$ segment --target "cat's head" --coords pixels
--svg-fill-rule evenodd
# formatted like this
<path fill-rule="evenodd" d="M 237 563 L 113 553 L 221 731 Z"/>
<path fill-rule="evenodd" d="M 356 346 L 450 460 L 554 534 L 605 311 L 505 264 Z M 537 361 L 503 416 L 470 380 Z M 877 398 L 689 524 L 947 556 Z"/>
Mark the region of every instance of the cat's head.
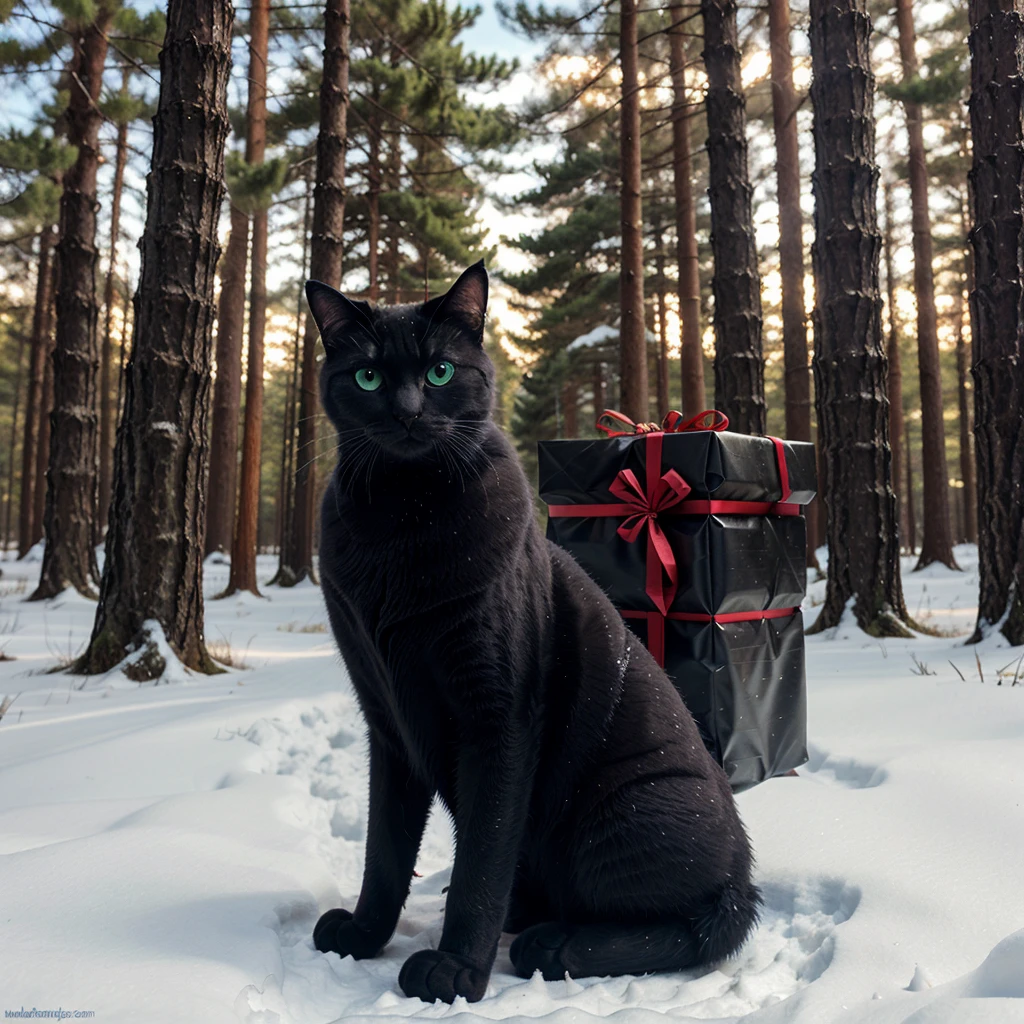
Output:
<path fill-rule="evenodd" d="M 482 261 L 465 270 L 448 292 L 423 303 L 381 307 L 353 300 L 319 281 L 306 282 L 306 297 L 327 352 L 321 372 L 321 395 L 325 410 L 338 431 L 340 453 L 366 439 L 369 448 L 406 461 L 436 460 L 446 462 L 462 453 L 461 462 L 479 438 L 492 406 L 494 369 L 482 346 L 489 280 Z"/>

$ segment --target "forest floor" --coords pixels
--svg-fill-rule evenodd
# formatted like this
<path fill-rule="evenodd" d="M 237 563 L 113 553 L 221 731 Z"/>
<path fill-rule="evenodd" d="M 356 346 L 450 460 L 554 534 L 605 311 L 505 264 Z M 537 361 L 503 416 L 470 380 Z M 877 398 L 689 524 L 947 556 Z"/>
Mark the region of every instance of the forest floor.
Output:
<path fill-rule="evenodd" d="M 311 585 L 207 603 L 208 639 L 240 666 L 223 675 L 141 687 L 118 675 L 84 680 L 46 671 L 72 657 L 87 640 L 95 605 L 71 594 L 42 605 L 23 602 L 39 566 L 0 562 L 0 661 L 0 694 L 15 697 L 0 727 L 0 1010 L 94 1011 L 97 1022 L 321 1024 L 335 1021 L 422 1018 L 645 1022 L 661 1016 L 814 1024 L 964 1024 L 1024 1022 L 1024 685 L 1011 685 L 1020 654 L 991 639 L 977 648 L 962 646 L 975 617 L 976 553 L 960 547 L 961 573 L 935 567 L 919 574 L 904 560 L 907 605 L 917 620 L 944 635 L 878 642 L 847 626 L 808 640 L 810 762 L 795 777 L 772 780 L 737 798 L 754 842 L 766 905 L 760 928 L 738 956 L 712 971 L 634 978 L 523 982 L 512 973 L 506 936 L 484 1001 L 450 1006 L 406 999 L 397 987 L 398 968 L 409 953 L 437 942 L 453 849 L 445 814 L 432 815 L 410 899 L 397 934 L 380 959 L 359 962 L 316 953 L 309 936 L 321 910 L 354 904 L 360 883 L 367 796 L 365 748 L 359 712 L 328 631 L 319 590 Z M 208 597 L 222 589 L 227 571 L 213 566 L 206 577 Z M 805 606 L 809 620 L 822 600 L 823 583 L 815 583 Z M 271 576 L 275 560 L 260 558 L 261 580 Z"/>

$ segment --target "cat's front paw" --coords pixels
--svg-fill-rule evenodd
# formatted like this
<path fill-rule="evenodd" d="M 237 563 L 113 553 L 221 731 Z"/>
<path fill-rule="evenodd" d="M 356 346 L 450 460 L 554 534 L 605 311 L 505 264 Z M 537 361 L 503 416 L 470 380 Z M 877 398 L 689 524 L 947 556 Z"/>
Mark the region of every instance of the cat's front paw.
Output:
<path fill-rule="evenodd" d="M 477 968 L 466 958 L 459 955 L 438 950 L 422 950 L 412 955 L 402 967 L 399 978 L 399 985 L 407 996 L 429 1002 L 440 1000 L 450 1004 L 458 996 L 463 996 L 469 1003 L 478 1001 L 484 996 L 490 972 Z"/>
<path fill-rule="evenodd" d="M 322 953 L 336 952 L 343 958 L 350 955 L 355 959 L 366 959 L 374 957 L 380 952 L 384 944 L 357 925 L 351 912 L 340 908 L 327 910 L 320 918 L 314 928 L 313 937 L 315 948 Z"/>

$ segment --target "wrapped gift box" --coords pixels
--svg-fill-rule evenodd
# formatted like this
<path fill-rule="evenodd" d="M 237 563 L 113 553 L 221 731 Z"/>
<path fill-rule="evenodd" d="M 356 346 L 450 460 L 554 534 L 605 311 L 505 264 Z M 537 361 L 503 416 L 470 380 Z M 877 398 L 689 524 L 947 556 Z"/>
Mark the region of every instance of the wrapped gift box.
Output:
<path fill-rule="evenodd" d="M 548 537 L 572 554 L 604 590 L 679 688 L 708 746 L 738 790 L 787 771 L 806 761 L 806 715 L 802 618 L 799 609 L 806 587 L 806 535 L 802 509 L 816 494 L 814 445 L 721 431 L 723 417 L 685 425 L 675 417 L 666 422 L 677 429 L 617 433 L 605 440 L 540 442 L 540 495 L 549 505 Z"/>

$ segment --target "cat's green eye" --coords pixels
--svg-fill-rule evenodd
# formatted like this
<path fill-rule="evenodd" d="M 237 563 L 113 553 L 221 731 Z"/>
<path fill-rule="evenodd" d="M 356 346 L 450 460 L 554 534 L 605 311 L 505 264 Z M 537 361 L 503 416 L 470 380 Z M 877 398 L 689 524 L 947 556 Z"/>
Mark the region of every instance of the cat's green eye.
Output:
<path fill-rule="evenodd" d="M 381 386 L 383 379 L 379 372 L 371 368 L 363 368 L 356 371 L 355 378 L 357 383 L 364 391 L 375 391 Z"/>
<path fill-rule="evenodd" d="M 428 383 L 434 386 L 439 387 L 444 385 L 450 382 L 454 375 L 455 369 L 454 365 L 449 362 L 440 362 L 428 370 L 426 377 Z"/>

